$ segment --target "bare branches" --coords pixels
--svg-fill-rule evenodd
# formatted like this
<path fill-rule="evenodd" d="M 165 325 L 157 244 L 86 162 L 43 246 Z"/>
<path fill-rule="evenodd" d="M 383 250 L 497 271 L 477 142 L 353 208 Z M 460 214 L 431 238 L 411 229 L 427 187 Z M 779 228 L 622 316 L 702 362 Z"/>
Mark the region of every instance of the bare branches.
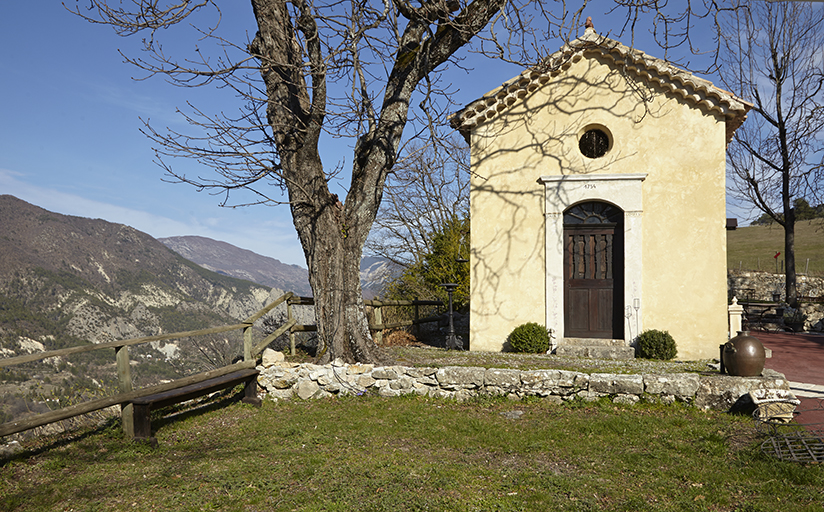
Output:
<path fill-rule="evenodd" d="M 161 76 L 174 85 L 184 87 L 213 86 L 233 91 L 242 106 L 237 114 L 212 113 L 193 106 L 181 114 L 194 130 L 190 135 L 147 125 L 146 132 L 157 145 L 159 160 L 172 179 L 227 192 L 247 187 L 266 202 L 284 200 L 277 195 L 284 189 L 284 159 L 319 140 L 321 133 L 358 139 L 357 148 L 379 158 L 383 170 L 378 176 L 379 182 L 397 158 L 398 145 L 415 134 L 432 131 L 431 126 L 445 124 L 455 90 L 440 78 L 443 71 L 460 67 L 457 50 L 472 43 L 473 51 L 527 66 L 536 62 L 562 39 L 571 39 L 581 27 L 583 14 L 595 4 L 585 1 L 570 8 L 565 1 L 539 2 L 532 0 L 317 0 L 260 0 L 252 2 L 260 32 L 250 41 L 221 29 L 222 14 L 216 0 L 179 1 L 137 0 L 114 3 L 92 0 L 85 6 L 78 0 L 69 10 L 91 22 L 111 25 L 120 36 L 146 33 L 141 56 L 124 55 L 125 60 L 145 73 L 138 80 Z M 623 16 L 628 33 L 650 25 L 666 50 L 682 44 L 694 49 L 688 31 L 697 18 L 708 18 L 720 8 L 713 0 L 694 0 L 676 5 L 658 0 L 614 0 L 611 12 Z M 169 158 L 194 158 L 216 171 L 218 177 L 192 179 L 172 172 Z M 159 40 L 167 28 L 183 25 L 198 41 L 187 55 L 176 46 L 165 47 Z M 341 169 L 332 164 L 321 176 L 328 181 Z M 375 180 L 358 186 L 381 188 Z M 410 99 L 416 94 L 418 108 L 410 108 Z M 362 159 L 350 159 L 356 167 Z"/>
<path fill-rule="evenodd" d="M 80 6 L 80 0 L 76 0 L 74 9 L 63 4 L 65 8 L 92 23 L 106 24 L 112 26 L 118 34 L 122 36 L 135 34 L 144 30 L 150 30 L 153 36 L 158 29 L 170 27 L 186 20 L 197 11 L 207 6 L 211 6 L 219 12 L 215 3 L 211 0 L 201 0 L 196 2 L 186 1 L 170 5 L 154 0 L 131 0 L 131 9 L 120 7 L 110 7 L 106 1 L 89 0 L 89 6 L 83 11 Z"/>
<path fill-rule="evenodd" d="M 783 224 L 786 208 L 791 208 L 793 197 L 819 198 L 822 192 L 820 164 L 824 143 L 820 138 L 824 131 L 824 76 L 821 49 L 824 43 L 824 9 L 793 3 L 781 4 L 763 3 L 725 19 L 723 79 L 726 87 L 754 104 L 750 118 L 738 131 L 728 150 L 734 180 L 731 192 Z"/>
<path fill-rule="evenodd" d="M 737 132 L 728 149 L 733 196 L 765 213 L 784 228 L 786 283 L 786 301 L 793 307 L 797 307 L 794 238 L 796 215 L 794 208 L 797 200 L 819 200 L 824 190 L 824 176 L 821 164 L 824 151 L 824 95 L 824 65 L 821 50 L 824 45 L 824 8 L 796 2 L 772 3 L 757 3 L 729 17 L 724 27 L 725 65 L 721 71 L 726 86 L 754 104 L 750 118 Z"/>
<path fill-rule="evenodd" d="M 408 148 L 388 179 L 380 211 L 375 221 L 375 226 L 366 247 L 372 254 L 385 258 L 402 268 L 407 268 L 416 263 L 419 256 L 433 251 L 429 244 L 433 233 L 442 232 L 447 223 L 454 218 L 463 219 L 469 216 L 469 149 L 459 136 L 437 138 L 437 145 L 420 142 Z"/>

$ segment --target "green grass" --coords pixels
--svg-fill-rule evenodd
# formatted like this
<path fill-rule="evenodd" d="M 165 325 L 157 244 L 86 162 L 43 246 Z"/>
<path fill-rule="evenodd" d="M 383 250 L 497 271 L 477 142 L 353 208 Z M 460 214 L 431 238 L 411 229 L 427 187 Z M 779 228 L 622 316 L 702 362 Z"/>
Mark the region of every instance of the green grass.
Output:
<path fill-rule="evenodd" d="M 728 269 L 758 270 L 774 272 L 776 268 L 774 256 L 777 252 L 781 252 L 779 263 L 784 260 L 784 232 L 781 226 L 775 223 L 767 226 L 757 226 L 741 227 L 733 231 L 727 231 L 727 245 Z M 809 258 L 809 275 L 824 276 L 824 223 L 818 219 L 811 221 L 802 221 L 797 223 L 795 235 L 795 247 L 796 269 L 798 273 L 804 273 Z"/>
<path fill-rule="evenodd" d="M 37 447 L 0 466 L 0 510 L 264 510 L 383 511 L 452 510 L 456 511 L 585 510 L 630 511 L 646 510 L 781 511 L 819 510 L 824 500 L 824 467 L 779 462 L 761 454 L 751 418 L 676 406 L 638 405 L 626 408 L 605 402 L 558 405 L 539 399 L 516 402 L 499 399 L 480 399 L 466 403 L 413 397 L 389 399 L 367 396 L 317 401 L 266 402 L 261 410 L 237 403 L 219 404 L 214 409 L 160 424 L 157 449 L 121 438 L 116 424 L 51 445 Z M 518 409 L 525 414 L 518 420 L 508 419 L 499 413 Z"/>

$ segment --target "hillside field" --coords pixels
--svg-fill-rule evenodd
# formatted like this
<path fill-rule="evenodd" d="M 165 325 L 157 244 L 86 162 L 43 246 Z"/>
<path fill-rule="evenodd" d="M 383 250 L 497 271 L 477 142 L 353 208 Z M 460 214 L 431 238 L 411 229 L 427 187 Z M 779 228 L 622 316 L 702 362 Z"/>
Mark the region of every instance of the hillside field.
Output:
<path fill-rule="evenodd" d="M 780 225 L 774 223 L 767 226 L 756 226 L 740 227 L 736 230 L 727 232 L 727 249 L 728 269 L 776 271 L 775 253 L 782 252 L 778 259 L 779 270 L 784 260 L 784 231 Z M 824 276 L 824 222 L 820 219 L 815 220 L 798 222 L 796 226 L 795 241 L 796 267 L 797 273 L 804 273 L 809 259 L 809 275 Z"/>

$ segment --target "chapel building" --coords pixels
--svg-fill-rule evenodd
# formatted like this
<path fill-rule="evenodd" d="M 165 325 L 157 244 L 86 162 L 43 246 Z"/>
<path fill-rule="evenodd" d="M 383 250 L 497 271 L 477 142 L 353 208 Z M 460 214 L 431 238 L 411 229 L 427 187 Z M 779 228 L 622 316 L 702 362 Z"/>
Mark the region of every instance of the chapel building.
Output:
<path fill-rule="evenodd" d="M 510 332 L 521 323 L 538 322 L 554 332 L 553 348 L 592 343 L 628 347 L 644 329 L 667 330 L 676 339 L 679 359 L 717 358 L 719 345 L 727 341 L 725 149 L 751 105 L 699 77 L 586 28 L 586 33 L 540 63 L 463 108 L 451 120 L 471 146 L 471 245 L 470 350 L 501 351 Z"/>

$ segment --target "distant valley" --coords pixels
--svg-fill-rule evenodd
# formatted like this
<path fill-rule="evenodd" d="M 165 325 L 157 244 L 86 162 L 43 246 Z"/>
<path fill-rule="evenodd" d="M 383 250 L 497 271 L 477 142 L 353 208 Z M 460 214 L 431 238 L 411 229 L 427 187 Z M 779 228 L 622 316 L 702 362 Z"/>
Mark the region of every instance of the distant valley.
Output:
<path fill-rule="evenodd" d="M 170 237 L 158 240 L 125 224 L 53 213 L 9 195 L 0 195 L 0 358 L 68 347 L 232 324 L 247 317 L 287 291 L 306 296 L 311 294 L 306 270 L 223 242 L 197 236 Z M 0 369 L 0 421 L 43 410 L 50 398 L 65 400 L 77 395 L 93 396 L 97 389 L 115 386 L 113 354 L 99 351 L 66 358 L 59 358 Z M 130 350 L 135 384 L 142 385 L 178 377 L 238 358 L 242 344 L 237 332 L 202 340 L 186 339 L 140 345 Z M 364 294 L 369 299 L 379 293 L 390 274 L 386 261 L 375 258 L 363 258 L 361 272 Z M 312 307 L 296 307 L 294 312 L 300 323 L 314 323 Z M 276 324 L 285 318 L 285 306 L 279 306 L 268 316 Z M 267 328 L 259 321 L 255 336 L 261 340 Z"/>

